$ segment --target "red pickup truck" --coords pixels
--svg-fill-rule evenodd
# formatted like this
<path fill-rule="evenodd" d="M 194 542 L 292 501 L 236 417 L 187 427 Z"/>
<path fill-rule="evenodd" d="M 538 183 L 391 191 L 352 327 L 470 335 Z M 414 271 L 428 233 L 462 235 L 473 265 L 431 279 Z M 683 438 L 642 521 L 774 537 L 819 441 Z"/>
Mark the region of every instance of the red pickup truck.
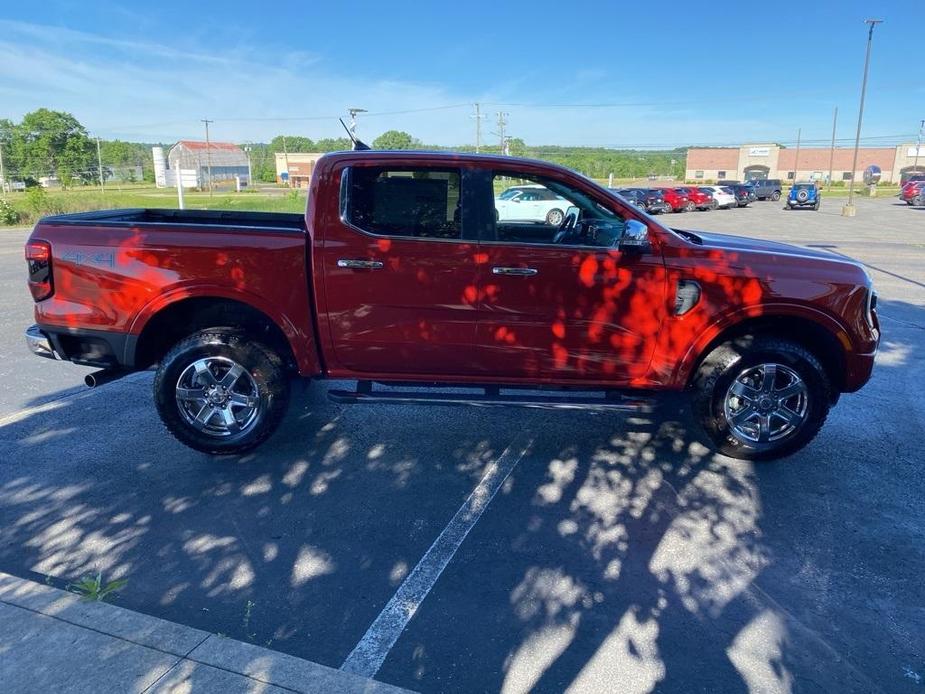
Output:
<path fill-rule="evenodd" d="M 577 173 L 547 163 L 503 157 L 458 154 L 354 151 L 327 155 L 317 162 L 304 215 L 139 209 L 54 216 L 39 221 L 27 243 L 26 256 L 37 324 L 27 330 L 27 343 L 36 354 L 101 367 L 87 382 L 99 384 L 135 370 L 155 368 L 154 401 L 166 427 L 180 442 L 209 453 L 237 453 L 263 442 L 285 414 L 292 377 L 356 380 L 356 388 L 329 391 L 339 402 L 505 405 L 631 412 L 650 405 L 656 391 L 690 391 L 696 415 L 718 451 L 748 460 L 780 457 L 801 448 L 816 434 L 840 393 L 857 390 L 869 379 L 880 337 L 875 292 L 859 264 L 818 251 L 744 238 L 671 229 Z M 494 191 L 526 183 L 545 186 L 570 203 L 560 224 L 497 220 Z"/>

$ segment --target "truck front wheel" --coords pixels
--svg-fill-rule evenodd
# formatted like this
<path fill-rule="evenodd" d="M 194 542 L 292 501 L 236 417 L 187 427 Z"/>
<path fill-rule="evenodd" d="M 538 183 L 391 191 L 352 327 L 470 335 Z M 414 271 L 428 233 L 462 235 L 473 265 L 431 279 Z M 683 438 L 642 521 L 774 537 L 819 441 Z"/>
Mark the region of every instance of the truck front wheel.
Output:
<path fill-rule="evenodd" d="M 211 454 L 236 454 L 257 446 L 270 436 L 280 423 L 288 405 L 289 383 L 282 359 L 271 349 L 235 329 L 209 329 L 195 333 L 176 344 L 160 362 L 154 382 L 155 403 L 163 423 L 174 437 L 191 448 Z"/>
<path fill-rule="evenodd" d="M 706 433 L 720 453 L 741 459 L 766 460 L 787 456 L 805 446 L 818 432 L 827 417 L 831 400 L 831 385 L 823 367 L 813 354 L 797 343 L 776 338 L 747 336 L 719 346 L 703 362 L 694 380 L 693 409 Z"/>

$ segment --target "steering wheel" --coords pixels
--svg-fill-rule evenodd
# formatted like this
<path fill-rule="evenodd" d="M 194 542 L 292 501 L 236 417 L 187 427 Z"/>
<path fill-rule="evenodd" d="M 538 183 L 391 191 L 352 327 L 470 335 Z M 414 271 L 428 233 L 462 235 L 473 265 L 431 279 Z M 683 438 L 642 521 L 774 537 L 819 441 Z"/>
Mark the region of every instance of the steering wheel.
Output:
<path fill-rule="evenodd" d="M 552 242 L 558 244 L 570 241 L 578 222 L 578 214 L 575 212 L 569 212 L 563 219 L 559 226 L 557 231 Z"/>

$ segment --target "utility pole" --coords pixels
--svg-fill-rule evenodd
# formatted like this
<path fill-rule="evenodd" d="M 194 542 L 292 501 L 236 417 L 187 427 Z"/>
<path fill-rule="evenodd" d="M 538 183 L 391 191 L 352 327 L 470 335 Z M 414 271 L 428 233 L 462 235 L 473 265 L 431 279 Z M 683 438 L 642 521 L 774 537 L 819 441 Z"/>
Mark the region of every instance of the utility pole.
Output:
<path fill-rule="evenodd" d="M 0 139 L 0 192 L 4 192 L 7 185 L 4 170 L 3 157 L 3 153 L 2 149 L 3 143 Z"/>
<path fill-rule="evenodd" d="M 920 121 L 920 126 L 917 137 L 916 149 L 914 157 L 913 173 L 918 173 L 918 163 L 919 151 L 921 147 L 922 132 L 925 127 L 925 119 Z M 0 178 L 2 178 L 2 155 L 0 155 Z"/>
<path fill-rule="evenodd" d="M 289 166 L 288 151 L 286 136 L 284 134 L 282 137 L 284 152 L 284 157 L 286 176 L 286 183 L 287 187 L 291 187 Z"/>
<path fill-rule="evenodd" d="M 98 136 L 96 139 L 98 159 L 98 170 L 101 192 L 105 193 L 104 183 L 102 163 L 101 156 L 101 150 L 100 139 Z"/>
<path fill-rule="evenodd" d="M 835 147 L 836 129 L 838 110 L 837 105 L 834 109 L 831 146 L 830 151 L 829 173 L 827 190 L 831 190 L 833 173 L 834 151 Z"/>
<path fill-rule="evenodd" d="M 500 111 L 496 113 L 500 139 L 500 151 L 503 156 L 505 153 L 506 147 L 505 128 L 507 124 L 506 118 L 511 114 Z"/>
<path fill-rule="evenodd" d="M 205 129 L 207 149 L 207 159 L 209 186 L 209 191 L 210 199 L 213 195 L 212 161 L 211 154 L 211 149 L 209 133 L 209 124 L 214 122 L 213 120 L 205 119 L 200 119 L 205 125 Z"/>
<path fill-rule="evenodd" d="M 487 116 L 480 113 L 480 106 L 479 102 L 474 104 L 475 111 L 474 115 L 469 116 L 475 119 L 476 127 L 476 140 L 475 149 L 476 153 L 480 153 L 481 137 L 481 120 Z"/>
<path fill-rule="evenodd" d="M 796 148 L 794 166 L 794 171 L 793 184 L 796 184 L 798 177 L 798 164 L 800 151 L 801 137 L 801 128 L 798 128 L 798 132 Z"/>
<path fill-rule="evenodd" d="M 851 174 L 851 178 L 849 182 L 848 200 L 842 211 L 842 216 L 854 216 L 856 213 L 853 203 L 853 198 L 854 186 L 863 113 L 871 50 L 873 32 L 876 25 L 884 20 L 872 19 L 868 19 L 864 22 L 869 25 L 868 39 L 861 90 L 858 121 Z"/>

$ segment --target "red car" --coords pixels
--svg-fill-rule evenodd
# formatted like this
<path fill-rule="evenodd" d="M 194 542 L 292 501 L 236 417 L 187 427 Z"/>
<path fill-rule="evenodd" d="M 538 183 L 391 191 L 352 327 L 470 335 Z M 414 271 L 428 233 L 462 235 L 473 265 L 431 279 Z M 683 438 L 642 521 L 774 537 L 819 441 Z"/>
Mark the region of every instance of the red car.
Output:
<path fill-rule="evenodd" d="M 677 187 L 675 190 L 682 194 L 687 196 L 689 200 L 688 209 L 690 212 L 694 209 L 702 210 L 707 210 L 714 209 L 715 203 L 712 195 L 694 186 Z"/>
<path fill-rule="evenodd" d="M 718 451 L 743 459 L 769 459 L 792 453 L 813 439 L 840 393 L 858 390 L 869 380 L 880 337 L 875 294 L 862 266 L 821 251 L 732 236 L 675 231 L 575 172 L 550 164 L 507 157 L 436 153 L 355 151 L 326 155 L 318 161 L 311 181 L 305 215 L 214 211 L 110 210 L 40 219 L 27 243 L 28 284 L 35 303 L 35 325 L 27 330 L 27 344 L 38 355 L 102 367 L 87 382 L 98 385 L 136 370 L 156 368 L 153 397 L 164 424 L 178 440 L 198 450 L 220 454 L 240 453 L 262 443 L 284 418 L 292 378 L 354 380 L 356 389 L 333 388 L 328 395 L 339 402 L 501 405 L 620 412 L 646 411 L 657 391 L 689 391 L 698 420 Z M 496 220 L 494 185 L 512 179 L 541 185 L 571 203 L 560 224 Z M 419 384 L 417 389 L 382 388 L 381 384 Z"/>
<path fill-rule="evenodd" d="M 683 212 L 695 209 L 695 207 L 690 201 L 687 195 L 679 192 L 677 189 L 669 188 L 660 189 L 663 194 L 664 200 L 670 207 L 672 212 Z"/>
<path fill-rule="evenodd" d="M 925 181 L 910 181 L 905 184 L 901 190 L 899 197 L 909 205 L 921 204 L 925 195 Z"/>

